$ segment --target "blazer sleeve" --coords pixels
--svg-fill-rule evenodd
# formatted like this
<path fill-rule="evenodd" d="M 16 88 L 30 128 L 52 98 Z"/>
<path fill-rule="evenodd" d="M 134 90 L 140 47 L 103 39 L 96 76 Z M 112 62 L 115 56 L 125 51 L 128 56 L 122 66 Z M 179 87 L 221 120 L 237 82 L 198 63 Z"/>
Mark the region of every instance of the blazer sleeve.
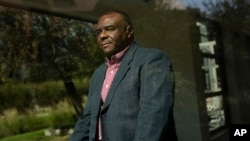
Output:
<path fill-rule="evenodd" d="M 174 96 L 173 94 L 174 84 L 174 80 L 172 66 L 170 60 L 162 51 L 157 53 L 151 53 L 151 55 L 148 55 L 146 61 L 143 66 L 141 70 L 140 83 L 140 98 L 139 102 L 140 110 L 138 117 L 138 121 L 134 141 L 159 141 L 162 137 L 167 127 L 170 113 L 172 110 Z"/>
<path fill-rule="evenodd" d="M 90 122 L 90 111 L 86 112 L 88 113 L 83 114 L 82 118 L 81 116 L 80 118 L 77 122 L 74 128 L 74 132 L 73 133 L 70 137 L 69 141 L 87 141 L 89 140 L 89 136 Z"/>
<path fill-rule="evenodd" d="M 89 99 L 85 107 L 83 115 L 79 118 L 76 124 L 75 123 L 74 131 L 70 137 L 69 141 L 88 141 L 89 139 L 90 122 L 91 116 L 90 105 L 90 101 Z"/>
<path fill-rule="evenodd" d="M 89 90 L 88 98 L 86 106 L 85 106 L 83 115 L 79 118 L 76 124 L 75 123 L 74 131 L 70 137 L 69 141 L 89 141 L 90 126 L 91 122 L 91 106 L 93 89 L 94 88 L 90 87 Z M 90 81 L 93 81 L 93 77 L 92 80 Z M 94 75 L 93 76 L 94 78 Z"/>

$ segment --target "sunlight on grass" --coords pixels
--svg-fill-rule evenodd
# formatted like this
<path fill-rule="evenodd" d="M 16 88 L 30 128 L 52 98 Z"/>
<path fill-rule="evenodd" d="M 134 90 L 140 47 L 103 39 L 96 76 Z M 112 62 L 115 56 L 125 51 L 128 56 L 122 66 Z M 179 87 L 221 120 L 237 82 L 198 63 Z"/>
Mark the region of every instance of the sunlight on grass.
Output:
<path fill-rule="evenodd" d="M 45 139 L 44 134 L 44 130 L 38 130 L 38 131 L 27 133 L 19 135 L 7 137 L 2 139 L 0 139 L 0 141 L 41 141 Z"/>
<path fill-rule="evenodd" d="M 62 82 L 56 81 L 45 81 L 47 82 L 36 84 L 29 83 L 25 84 L 5 85 L 0 85 L 0 123 L 0 141 L 62 141 L 66 141 L 69 135 L 63 136 L 44 137 L 44 130 L 40 130 L 45 128 L 60 129 L 70 129 L 75 124 L 76 120 L 75 111 L 66 92 Z M 83 89 L 82 84 L 88 82 L 88 79 L 74 81 L 79 93 L 83 96 L 83 104 L 84 106 L 87 98 L 85 87 Z M 27 106 L 26 103 L 33 103 Z"/>
<path fill-rule="evenodd" d="M 18 135 L 4 138 L 2 139 L 0 139 L 0 141 L 67 141 L 69 136 L 70 135 L 64 136 L 50 136 L 48 137 L 44 136 L 44 129 L 40 130 L 28 133 Z"/>

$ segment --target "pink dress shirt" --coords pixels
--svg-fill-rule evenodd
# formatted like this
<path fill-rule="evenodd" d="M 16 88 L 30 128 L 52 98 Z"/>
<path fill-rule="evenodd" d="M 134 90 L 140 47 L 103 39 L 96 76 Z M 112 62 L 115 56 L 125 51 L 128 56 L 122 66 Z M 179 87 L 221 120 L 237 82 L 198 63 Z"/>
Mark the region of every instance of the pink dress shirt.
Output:
<path fill-rule="evenodd" d="M 108 58 L 104 58 L 106 59 L 106 63 L 108 67 L 107 68 L 105 77 L 102 88 L 101 95 L 102 103 L 104 103 L 106 99 L 108 93 L 113 80 L 117 72 L 120 65 L 120 63 L 122 59 L 129 47 L 126 48 L 120 52 L 116 54 L 113 56 L 111 56 L 110 61 Z M 99 119 L 99 127 L 98 136 L 99 134 L 98 140 L 102 140 L 101 127 L 100 121 L 101 123 L 100 117 Z"/>

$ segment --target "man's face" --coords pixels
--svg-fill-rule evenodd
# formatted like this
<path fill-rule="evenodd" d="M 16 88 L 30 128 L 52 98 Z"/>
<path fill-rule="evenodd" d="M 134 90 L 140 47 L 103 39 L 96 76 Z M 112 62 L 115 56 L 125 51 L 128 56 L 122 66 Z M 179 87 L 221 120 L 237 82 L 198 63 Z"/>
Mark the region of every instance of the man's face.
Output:
<path fill-rule="evenodd" d="M 100 18 L 96 26 L 97 40 L 99 46 L 108 57 L 109 57 L 121 51 L 128 46 L 131 41 L 130 39 L 132 38 L 132 27 L 130 26 L 126 23 L 121 15 L 117 13 L 112 13 L 105 15 Z"/>

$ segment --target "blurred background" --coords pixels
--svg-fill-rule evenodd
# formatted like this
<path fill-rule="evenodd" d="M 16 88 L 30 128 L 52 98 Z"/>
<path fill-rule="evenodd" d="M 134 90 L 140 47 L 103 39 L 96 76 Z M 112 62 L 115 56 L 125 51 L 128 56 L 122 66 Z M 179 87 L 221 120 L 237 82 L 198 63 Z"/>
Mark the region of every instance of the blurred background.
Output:
<path fill-rule="evenodd" d="M 250 106 L 250 55 L 250 0 L 137 0 L 131 1 L 119 0 L 7 0 L 0 0 L 0 137 L 0 141 L 66 141 L 72 132 L 74 124 L 82 113 L 87 99 L 89 82 L 92 72 L 105 60 L 96 43 L 96 36 L 93 30 L 99 16 L 104 12 L 110 10 L 120 10 L 130 14 L 135 30 L 135 37 L 138 44 L 146 47 L 157 48 L 166 52 L 172 60 L 175 73 L 176 87 L 174 113 L 179 141 L 228 141 L 230 125 L 235 124 L 250 124 L 250 114 L 247 110 Z"/>

